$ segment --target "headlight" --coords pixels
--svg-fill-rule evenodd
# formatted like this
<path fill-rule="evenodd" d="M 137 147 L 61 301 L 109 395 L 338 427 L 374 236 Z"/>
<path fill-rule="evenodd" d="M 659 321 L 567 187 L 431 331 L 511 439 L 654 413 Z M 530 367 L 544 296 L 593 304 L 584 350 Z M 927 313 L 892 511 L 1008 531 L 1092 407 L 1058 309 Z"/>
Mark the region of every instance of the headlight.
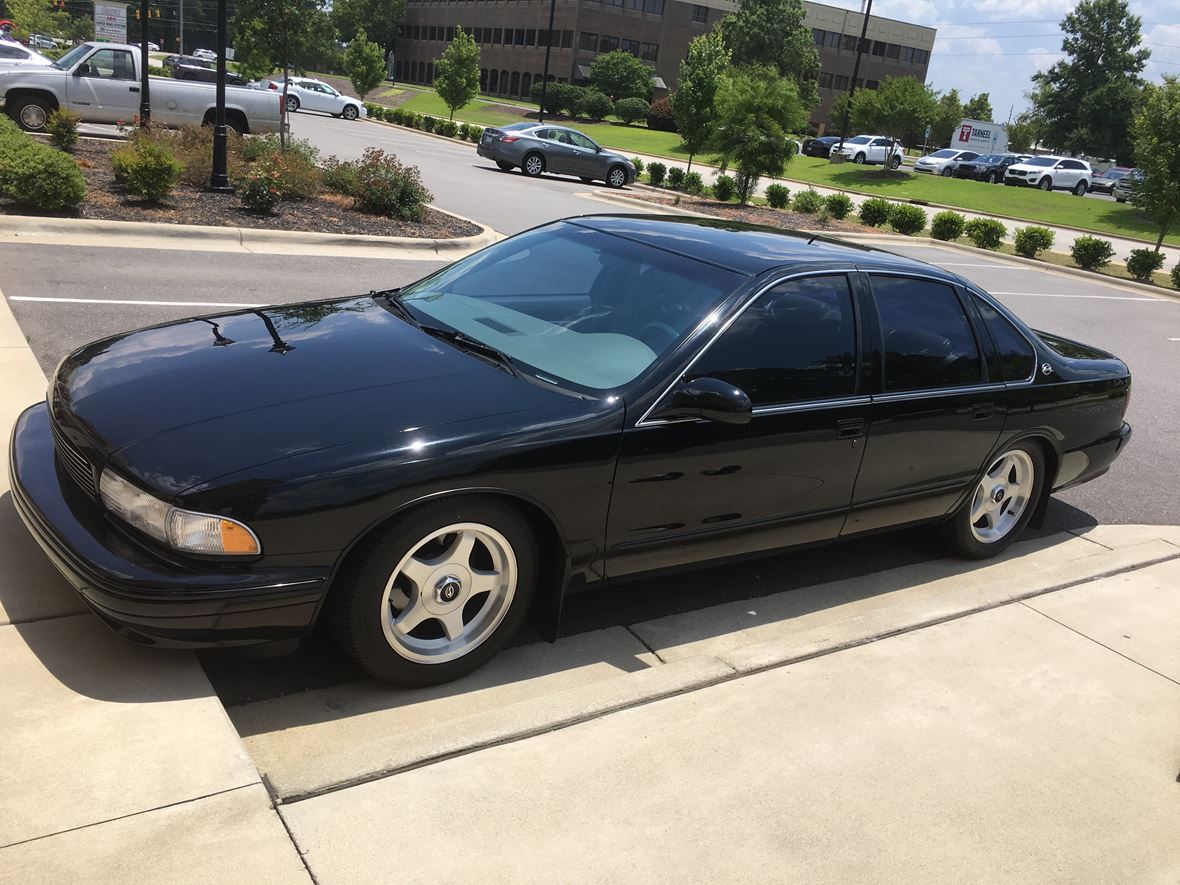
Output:
<path fill-rule="evenodd" d="M 242 523 L 220 516 L 197 513 L 176 508 L 148 494 L 108 469 L 103 471 L 99 485 L 101 498 L 108 509 L 132 526 L 179 551 L 213 555 L 255 555 L 261 552 L 260 543 L 252 531 Z"/>

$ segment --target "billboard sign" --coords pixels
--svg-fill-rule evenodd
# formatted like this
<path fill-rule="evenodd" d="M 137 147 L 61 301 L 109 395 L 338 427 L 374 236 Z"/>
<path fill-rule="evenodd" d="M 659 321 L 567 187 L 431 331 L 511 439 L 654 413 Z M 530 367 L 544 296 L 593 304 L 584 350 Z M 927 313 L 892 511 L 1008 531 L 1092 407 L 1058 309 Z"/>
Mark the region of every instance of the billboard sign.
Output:
<path fill-rule="evenodd" d="M 95 1 L 94 8 L 95 36 L 96 40 L 123 43 L 127 43 L 127 13 L 125 4 L 99 2 Z"/>

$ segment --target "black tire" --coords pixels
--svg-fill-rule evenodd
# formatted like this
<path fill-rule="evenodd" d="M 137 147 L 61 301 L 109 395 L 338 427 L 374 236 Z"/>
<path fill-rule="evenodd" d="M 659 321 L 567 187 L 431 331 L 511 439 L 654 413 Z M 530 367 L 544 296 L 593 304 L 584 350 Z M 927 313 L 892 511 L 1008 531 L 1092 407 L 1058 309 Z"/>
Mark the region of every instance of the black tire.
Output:
<path fill-rule="evenodd" d="M 296 96 L 288 95 L 286 99 L 286 109 L 288 113 L 292 113 L 298 111 L 301 104 Z"/>
<path fill-rule="evenodd" d="M 1075 196 L 1081 197 L 1085 195 L 1088 189 L 1087 184 L 1084 180 L 1079 182 L 1073 189 L 1072 192 Z"/>
<path fill-rule="evenodd" d="M 352 121 L 356 120 L 360 114 L 358 108 L 354 105 L 349 104 L 344 107 L 341 113 L 341 115 L 345 120 Z"/>
<path fill-rule="evenodd" d="M 1121 198 L 1116 196 L 1115 199 L 1117 204 L 1123 204 L 1127 201 L 1123 198 Z"/>
<path fill-rule="evenodd" d="M 986 174 L 986 183 L 991 184 L 996 184 L 998 181 L 998 176 L 996 172 L 993 171 Z"/>
<path fill-rule="evenodd" d="M 948 166 L 944 166 L 940 173 L 942 177 L 953 177 L 953 170 Z"/>
<path fill-rule="evenodd" d="M 496 164 L 499 169 L 504 172 L 508 172 L 515 168 L 513 164 L 501 161 L 496 161 Z"/>
<path fill-rule="evenodd" d="M 527 523 L 516 510 L 500 502 L 477 498 L 455 498 L 428 503 L 396 520 L 355 551 L 333 590 L 330 615 L 338 641 L 364 671 L 379 679 L 409 688 L 449 682 L 476 670 L 497 654 L 524 623 L 537 590 L 538 558 L 536 541 Z M 407 658 L 387 640 L 382 623 L 384 593 L 393 571 L 424 537 L 458 523 L 480 524 L 493 529 L 509 542 L 516 566 L 515 592 L 505 613 L 489 635 L 459 657 L 437 663 L 423 663 Z"/>
<path fill-rule="evenodd" d="M 968 559 L 983 559 L 998 555 L 1015 541 L 1030 521 L 1044 490 L 1045 478 L 1045 461 L 1043 449 L 1036 441 L 1022 441 L 1012 445 L 991 459 L 988 470 L 1011 453 L 1022 452 L 1031 462 L 1033 475 L 1030 492 L 1019 518 L 1003 536 L 989 542 L 982 541 L 972 529 L 971 512 L 977 491 L 989 473 L 986 469 L 975 483 L 963 504 L 951 519 L 943 525 L 944 539 L 955 553 Z"/>
<path fill-rule="evenodd" d="M 900 168 L 902 164 L 902 159 L 899 157 L 895 157 L 890 161 L 889 165 L 891 169 L 896 170 Z"/>
<path fill-rule="evenodd" d="M 614 189 L 621 189 L 626 185 L 628 176 L 625 168 L 621 165 L 614 165 L 608 169 L 605 180 L 608 187 Z"/>
<path fill-rule="evenodd" d="M 588 183 L 586 184 L 592 183 L 594 179 L 589 177 L 583 177 L 585 176 L 579 178 L 584 183 Z"/>
<path fill-rule="evenodd" d="M 546 167 L 545 160 L 542 154 L 534 151 L 524 156 L 521 166 L 521 170 L 526 176 L 533 177 L 538 177 L 544 173 Z"/>
<path fill-rule="evenodd" d="M 16 98 L 8 108 L 8 112 L 12 119 L 25 131 L 40 132 L 45 131 L 48 117 L 54 109 L 53 105 L 45 99 L 34 96 Z"/>
<path fill-rule="evenodd" d="M 1053 188 L 1052 180 L 1049 176 L 1045 176 L 1038 183 L 1037 187 L 1044 191 L 1051 191 Z"/>
<path fill-rule="evenodd" d="M 854 156 L 853 162 L 857 164 L 864 164 L 866 161 L 866 155 L 863 153 L 859 153 Z"/>

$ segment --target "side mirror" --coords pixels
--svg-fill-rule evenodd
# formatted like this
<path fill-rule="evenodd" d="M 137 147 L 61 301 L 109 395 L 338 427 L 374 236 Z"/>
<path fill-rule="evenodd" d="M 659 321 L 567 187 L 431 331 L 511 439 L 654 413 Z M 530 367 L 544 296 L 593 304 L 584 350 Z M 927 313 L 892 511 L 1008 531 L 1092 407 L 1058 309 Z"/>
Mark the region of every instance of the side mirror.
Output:
<path fill-rule="evenodd" d="M 715 378 L 701 377 L 675 387 L 666 405 L 655 413 L 653 417 L 674 419 L 690 417 L 731 424 L 746 424 L 752 419 L 752 404 L 747 394 L 733 385 Z"/>

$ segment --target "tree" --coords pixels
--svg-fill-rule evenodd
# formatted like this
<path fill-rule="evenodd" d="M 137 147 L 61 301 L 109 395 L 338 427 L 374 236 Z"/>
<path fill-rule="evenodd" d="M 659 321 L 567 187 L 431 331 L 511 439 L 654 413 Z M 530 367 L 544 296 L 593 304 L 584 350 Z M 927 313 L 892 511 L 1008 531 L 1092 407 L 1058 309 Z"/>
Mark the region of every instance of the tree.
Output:
<path fill-rule="evenodd" d="M 855 128 L 863 132 L 878 132 L 891 136 L 899 141 L 906 132 L 922 132 L 938 111 L 938 103 L 932 90 L 913 77 L 890 77 L 885 79 L 877 90 L 858 90 L 852 100 L 851 120 Z M 887 163 L 882 163 L 882 172 L 889 168 Z"/>
<path fill-rule="evenodd" d="M 14 23 L 16 32 L 22 39 L 33 33 L 38 33 L 54 36 L 60 34 L 68 23 L 68 14 L 59 8 L 54 0 L 6 0 L 7 15 Z"/>
<path fill-rule="evenodd" d="M 471 35 L 458 28 L 452 41 L 435 64 L 434 85 L 436 91 L 449 108 L 451 120 L 455 111 L 469 103 L 479 93 L 480 81 L 480 49 Z"/>
<path fill-rule="evenodd" d="M 1135 188 L 1132 203 L 1142 209 L 1160 230 L 1155 249 L 1158 253 L 1170 227 L 1180 214 L 1180 77 L 1165 75 L 1162 85 L 1147 84 L 1144 98 L 1132 124 L 1131 139 L 1143 178 Z"/>
<path fill-rule="evenodd" d="M 1017 152 L 1025 152 L 1030 150 L 1039 142 L 1039 124 L 1028 112 L 1023 112 L 1007 127 L 1009 146 L 1009 150 Z"/>
<path fill-rule="evenodd" d="M 794 148 L 788 137 L 806 124 L 807 110 L 799 95 L 798 87 L 793 80 L 780 76 L 774 67 L 767 65 L 732 70 L 723 80 L 718 90 L 716 104 L 717 126 L 712 142 L 720 157 L 722 171 L 732 166 L 736 169 L 739 197 L 743 204 L 748 201 L 760 177 L 781 175 L 791 158 Z"/>
<path fill-rule="evenodd" d="M 990 101 L 990 94 L 985 92 L 971 98 L 962 108 L 962 116 L 969 119 L 991 122 L 994 113 Z"/>
<path fill-rule="evenodd" d="M 946 147 L 963 116 L 963 108 L 956 89 L 952 89 L 937 98 L 937 106 L 932 118 L 928 121 L 931 126 L 931 135 L 929 141 L 929 145 L 934 148 Z"/>
<path fill-rule="evenodd" d="M 337 35 L 343 42 L 351 43 L 360 29 L 364 28 L 369 38 L 382 48 L 384 60 L 394 49 L 399 30 L 405 16 L 405 0 L 332 0 L 330 19 Z"/>
<path fill-rule="evenodd" d="M 652 71 L 647 65 L 628 52 L 615 51 L 602 54 L 596 57 L 591 66 L 591 82 L 593 86 L 614 100 L 631 97 L 638 97 L 646 100 L 650 97 Z"/>
<path fill-rule="evenodd" d="M 795 81 L 802 101 L 809 108 L 818 103 L 817 83 L 820 65 L 811 30 L 803 24 L 804 14 L 802 0 L 741 0 L 737 11 L 722 19 L 719 28 L 730 51 L 734 66 L 769 65 L 777 69 L 778 74 Z"/>
<path fill-rule="evenodd" d="M 1062 21 L 1061 28 L 1065 35 L 1061 47 L 1068 57 L 1054 64 L 1049 70 L 1035 74 L 1037 110 L 1045 121 L 1047 141 L 1056 148 L 1129 162 L 1132 158 L 1130 130 L 1144 82 L 1140 76 L 1150 52 L 1141 46 L 1141 19 L 1129 13 L 1127 0 L 1082 0 Z"/>
<path fill-rule="evenodd" d="M 364 28 L 360 28 L 346 50 L 345 57 L 345 69 L 355 90 L 363 102 L 367 94 L 380 85 L 385 76 L 386 70 L 383 54 L 380 47 L 368 39 Z"/>
<path fill-rule="evenodd" d="M 707 145 L 715 130 L 716 112 L 714 105 L 718 88 L 729 64 L 730 54 L 719 31 L 715 30 L 696 38 L 690 43 L 686 59 L 681 62 L 676 90 L 669 99 L 683 143 L 689 154 L 687 169 L 691 170 L 693 156 Z"/>

